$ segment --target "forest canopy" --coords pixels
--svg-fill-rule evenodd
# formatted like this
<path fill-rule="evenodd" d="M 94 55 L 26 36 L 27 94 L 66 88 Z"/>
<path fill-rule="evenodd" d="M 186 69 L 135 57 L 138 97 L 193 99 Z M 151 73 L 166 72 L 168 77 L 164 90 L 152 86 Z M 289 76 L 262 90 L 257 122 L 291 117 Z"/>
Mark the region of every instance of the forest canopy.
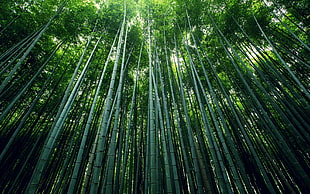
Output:
<path fill-rule="evenodd" d="M 310 19 L 310 1 L 304 0 L 151 0 L 15 0 L 17 1 L 0 1 L 0 192 L 6 193 L 216 193 L 307 193 L 310 183 L 310 152 L 310 105 L 310 45 L 309 31 Z"/>

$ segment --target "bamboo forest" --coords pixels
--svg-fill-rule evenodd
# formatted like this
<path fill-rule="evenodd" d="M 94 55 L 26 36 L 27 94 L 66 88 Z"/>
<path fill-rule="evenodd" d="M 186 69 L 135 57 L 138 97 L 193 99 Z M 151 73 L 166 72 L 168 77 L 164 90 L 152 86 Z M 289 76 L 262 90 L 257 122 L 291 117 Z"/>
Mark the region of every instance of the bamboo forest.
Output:
<path fill-rule="evenodd" d="M 56 0 L 21 0 L 9 1 L 1 0 L 0 8 L 0 193 L 71 193 L 148 193 L 152 194 L 171 193 L 191 194 L 238 193 L 264 194 L 273 193 L 309 193 L 310 189 L 310 28 L 310 1 L 306 0 Z"/>

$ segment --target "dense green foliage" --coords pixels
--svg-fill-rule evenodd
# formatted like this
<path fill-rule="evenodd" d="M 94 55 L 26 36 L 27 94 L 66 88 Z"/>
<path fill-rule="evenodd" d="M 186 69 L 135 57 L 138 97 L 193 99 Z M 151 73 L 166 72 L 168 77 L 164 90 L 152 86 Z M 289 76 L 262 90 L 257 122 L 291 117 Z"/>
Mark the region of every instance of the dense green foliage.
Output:
<path fill-rule="evenodd" d="M 0 192 L 8 193 L 307 193 L 310 183 L 309 89 L 310 77 L 309 18 L 309 1 L 259 0 L 164 0 L 17 0 L 19 1 L 0 1 Z"/>

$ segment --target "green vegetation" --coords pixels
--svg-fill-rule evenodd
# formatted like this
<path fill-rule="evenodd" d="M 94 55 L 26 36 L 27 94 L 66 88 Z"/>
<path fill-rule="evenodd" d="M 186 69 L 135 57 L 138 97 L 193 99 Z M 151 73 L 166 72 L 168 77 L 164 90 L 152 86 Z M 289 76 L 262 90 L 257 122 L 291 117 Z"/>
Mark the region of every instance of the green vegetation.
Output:
<path fill-rule="evenodd" d="M 309 24 L 310 18 L 310 1 L 258 0 L 152 0 L 18 0 L 0 2 L 0 192 L 6 193 L 216 193 L 308 193 L 310 183 L 310 118 L 309 94 L 310 72 Z"/>

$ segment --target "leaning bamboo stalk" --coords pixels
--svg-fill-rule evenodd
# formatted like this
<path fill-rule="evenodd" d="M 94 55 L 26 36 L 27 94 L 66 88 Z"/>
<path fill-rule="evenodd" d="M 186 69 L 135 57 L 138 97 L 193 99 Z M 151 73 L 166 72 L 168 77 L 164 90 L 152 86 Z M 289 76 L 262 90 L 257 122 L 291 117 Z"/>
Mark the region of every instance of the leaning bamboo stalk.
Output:
<path fill-rule="evenodd" d="M 284 141 L 283 137 L 279 132 L 276 127 L 274 121 L 271 120 L 267 115 L 267 113 L 263 106 L 256 95 L 255 95 L 253 91 L 242 75 L 241 76 L 240 70 L 238 70 L 236 65 L 234 61 L 232 61 L 232 62 L 236 68 L 237 72 L 240 76 L 241 79 L 244 84 L 249 92 L 255 103 L 255 106 L 261 110 L 265 110 L 260 113 L 262 117 L 266 119 L 266 121 L 264 121 L 266 126 L 268 126 L 273 129 L 271 134 L 275 139 L 279 139 L 278 145 L 281 147 L 285 147 L 285 148 L 287 152 L 283 152 L 288 156 L 288 158 L 291 162 L 295 164 L 294 166 L 301 176 L 302 175 L 307 181 L 308 177 L 307 176 L 294 155 L 291 150 L 288 146 L 286 142 Z M 234 54 L 242 64 L 243 63 L 238 54 Z M 221 35 L 227 44 L 229 44 L 228 42 L 221 33 L 220 31 L 219 31 Z M 226 48 L 225 51 L 227 55 L 231 57 L 228 50 Z M 268 179 L 267 175 L 265 175 L 265 179 L 267 180 Z M 233 53 L 234 52 L 236 50 L 232 49 Z M 270 187 L 269 189 L 274 189 Z M 230 47 L 231 49 L 231 44 Z"/>
<path fill-rule="evenodd" d="M 114 117 L 114 121 L 113 128 L 110 139 L 110 143 L 108 151 L 107 160 L 107 164 L 106 168 L 107 172 L 107 176 L 105 176 L 104 181 L 106 184 L 102 189 L 103 192 L 109 193 L 113 192 L 114 173 L 115 165 L 114 167 L 115 162 L 116 154 L 115 156 L 116 148 L 116 138 L 118 132 L 119 122 L 120 109 L 122 94 L 124 78 L 125 66 L 125 60 L 126 48 L 128 29 L 128 25 L 126 25 L 126 29 L 125 34 L 123 48 L 123 55 L 122 57 L 120 77 L 118 87 L 116 92 L 117 94 L 117 98 Z"/>
<path fill-rule="evenodd" d="M 99 136 L 97 151 L 95 162 L 93 168 L 92 181 L 91 188 L 90 192 L 95 193 L 93 192 L 98 192 L 99 189 L 101 168 L 102 168 L 103 152 L 105 148 L 105 143 L 104 145 L 105 138 L 107 134 L 109 121 L 109 117 L 111 109 L 112 94 L 114 90 L 114 88 L 116 77 L 118 66 L 121 51 L 121 47 L 123 39 L 125 22 L 125 14 L 124 17 L 121 27 L 120 33 L 119 35 L 116 56 L 112 73 L 111 80 L 109 87 L 108 93 L 105 101 L 105 105 L 103 113 L 102 124 L 100 125 Z"/>
<path fill-rule="evenodd" d="M 220 151 L 220 147 L 216 141 L 214 136 L 211 130 L 212 128 L 209 121 L 208 120 L 207 114 L 205 110 L 205 108 L 202 104 L 202 102 L 198 88 L 196 83 L 195 80 L 194 81 L 194 88 L 196 93 L 196 97 L 198 101 L 200 112 L 201 110 L 203 122 L 205 126 L 211 152 L 211 154 L 215 164 L 216 176 L 219 182 L 219 187 L 220 185 L 221 192 L 227 193 L 233 193 L 230 189 L 228 177 L 226 171 L 226 167 L 224 166 L 223 157 Z M 209 112 L 211 113 L 213 122 L 216 122 L 214 114 L 214 113 L 209 102 L 208 101 L 207 97 L 206 97 L 204 89 L 202 87 L 202 93 L 204 97 L 208 107 Z M 216 128 L 219 135 L 220 135 L 220 133 L 218 128 L 217 123 L 215 123 L 215 128 Z M 191 63 L 190 67 L 193 74 L 192 67 L 193 66 Z M 223 138 L 221 138 L 222 142 L 223 144 Z M 195 79 L 194 75 L 193 79 Z"/>
<path fill-rule="evenodd" d="M 13 75 L 21 65 L 34 47 L 39 40 L 42 36 L 44 33 L 52 23 L 55 18 L 61 13 L 65 5 L 67 0 L 65 0 L 61 5 L 56 12 L 50 19 L 44 27 L 40 32 L 34 39 L 29 46 L 23 55 L 17 63 L 13 68 L 9 74 L 1 84 L 0 87 L 0 94 L 6 86 L 7 86 L 8 82 L 12 79 Z"/>
<path fill-rule="evenodd" d="M 46 89 L 47 85 L 51 79 L 55 70 L 58 65 L 58 62 L 53 69 L 53 70 L 51 74 L 45 82 L 42 88 L 36 97 L 31 104 L 28 110 L 25 115 L 24 115 L 22 120 L 12 135 L 10 139 L 7 143 L 5 147 L 2 151 L 0 157 L 0 161 L 1 161 L 11 145 L 19 132 L 22 128 L 23 125 L 28 117 L 32 111 L 34 107 L 41 97 Z M 32 83 L 33 81 L 42 70 L 45 66 L 50 60 L 61 45 L 58 46 L 50 56 L 38 71 L 31 80 L 31 81 L 27 83 L 27 84 L 19 94 L 11 103 L 6 110 L 2 113 L 0 117 L 0 122 L 4 116 L 6 116 L 5 112 L 6 112 L 7 109 L 11 109 L 11 108 L 24 92 Z"/>
<path fill-rule="evenodd" d="M 154 72 L 152 72 L 153 76 L 153 80 L 152 80 L 154 84 L 155 102 L 155 108 L 156 108 L 158 112 L 157 114 L 159 118 L 159 127 L 160 131 L 157 133 L 160 134 L 161 145 L 163 150 L 162 149 L 163 154 L 164 166 L 164 171 L 165 173 L 167 193 L 172 193 L 172 184 L 171 177 L 169 157 L 167 149 L 167 143 L 166 136 L 165 132 L 164 132 L 166 128 L 164 126 L 163 114 L 161 108 L 158 89 L 156 86 L 158 86 L 155 79 Z M 159 62 L 158 55 L 156 48 L 155 49 L 155 62 L 157 63 L 157 67 L 158 71 L 160 71 L 159 66 L 160 66 Z"/>
<path fill-rule="evenodd" d="M 82 141 L 80 145 L 79 151 L 76 162 L 71 179 L 68 191 L 70 193 L 74 193 L 76 185 L 76 181 L 77 177 L 80 173 L 79 174 L 83 153 L 84 155 L 84 150 L 88 136 L 92 120 L 93 120 L 94 113 L 96 105 L 99 95 L 100 90 L 102 86 L 103 80 L 105 75 L 106 69 L 112 53 L 112 50 L 115 44 L 117 35 L 116 35 L 113 42 L 109 52 L 101 74 L 99 82 L 97 86 L 95 94 L 93 100 L 89 115 L 87 121 L 86 126 L 84 132 Z"/>
<path fill-rule="evenodd" d="M 147 156 L 147 160 L 149 161 L 149 166 L 146 167 L 151 170 L 149 171 L 151 172 L 147 173 L 149 177 L 149 181 L 150 187 L 146 186 L 146 191 L 152 193 L 156 193 L 157 189 L 158 189 L 157 185 L 156 176 L 158 172 L 156 168 L 156 150 L 155 143 L 156 145 L 155 136 L 156 135 L 155 128 L 155 118 L 154 101 L 153 96 L 154 94 L 152 73 L 153 69 L 153 61 L 151 45 L 151 38 L 150 27 L 148 27 L 148 34 L 149 38 L 148 39 L 149 43 L 148 48 L 149 71 L 149 76 L 148 81 L 149 83 L 148 96 L 148 138 L 149 140 L 147 145 L 149 152 Z"/>
<path fill-rule="evenodd" d="M 28 47 L 27 48 L 27 44 L 29 45 L 34 37 L 37 36 L 41 29 L 39 31 L 34 32 L 18 43 L 6 51 L 0 56 L 0 60 L 5 59 L 1 62 L 0 66 L 1 70 L 0 75 L 1 77 L 13 63 L 14 64 L 19 57 L 25 52 Z"/>
<path fill-rule="evenodd" d="M 59 117 L 55 125 L 51 130 L 51 134 L 47 140 L 39 159 L 32 177 L 30 182 L 28 185 L 26 193 L 31 193 L 35 192 L 37 188 L 41 178 L 42 174 L 52 150 L 52 149 L 57 138 L 68 114 L 71 107 L 78 93 L 78 91 L 85 76 L 90 63 L 94 53 L 99 43 L 101 38 L 97 41 L 97 42 L 83 69 L 80 76 L 75 85 Z"/>
<path fill-rule="evenodd" d="M 10 27 L 10 25 L 11 25 L 21 16 L 19 14 L 16 16 L 7 24 L 6 25 L 5 27 L 1 29 L 0 34 L 1 35 L 6 29 Z"/>
<path fill-rule="evenodd" d="M 143 43 L 142 42 L 141 46 L 138 59 L 137 66 L 134 83 L 131 101 L 131 105 L 130 108 L 128 121 L 127 126 L 127 133 L 126 133 L 124 149 L 125 149 L 125 154 L 124 158 L 125 162 L 123 166 L 121 175 L 119 176 L 123 178 L 126 171 L 127 162 L 129 155 L 129 141 L 134 139 L 134 130 L 132 126 L 132 122 L 134 113 L 135 102 L 137 93 L 137 87 L 139 79 L 139 75 L 140 65 L 143 47 Z M 122 193 L 124 192 L 123 190 L 125 186 L 124 185 L 124 179 L 122 178 L 120 184 L 120 190 L 118 190 Z M 130 160 L 131 162 L 134 160 Z M 132 164 L 128 166 L 132 166 Z M 132 184 L 129 185 L 132 186 Z M 128 190 L 131 191 L 131 189 Z"/>
<path fill-rule="evenodd" d="M 190 123 L 189 110 L 188 112 L 187 104 L 183 87 L 183 82 L 181 73 L 180 66 L 181 65 L 178 58 L 178 47 L 176 44 L 177 62 L 177 69 L 178 75 L 179 73 L 178 80 L 180 85 L 180 89 L 182 106 L 185 116 L 186 126 L 189 143 L 191 152 L 192 160 L 192 162 L 194 166 L 196 183 L 197 185 L 197 191 L 198 193 L 202 193 L 201 175 L 199 171 L 197 155 L 196 150 L 194 144 L 194 139 L 191 126 Z"/>
<path fill-rule="evenodd" d="M 236 149 L 233 142 L 229 140 L 231 139 L 231 137 L 226 124 L 220 108 L 218 103 L 217 98 L 214 93 L 214 90 L 209 79 L 203 64 L 202 63 L 202 59 L 198 50 L 197 47 L 196 41 L 193 35 L 191 34 L 192 39 L 194 43 L 196 52 L 197 52 L 198 58 L 201 64 L 205 78 L 206 78 L 207 84 L 212 97 L 215 104 L 216 109 L 221 119 L 225 132 L 224 132 L 229 138 L 228 143 L 233 155 L 240 165 L 240 168 L 243 169 L 243 177 L 247 184 L 249 184 L 245 175 L 244 168 L 242 163 L 236 152 Z M 221 141 L 225 154 L 226 157 L 229 163 L 230 168 L 234 178 L 234 182 L 237 184 L 237 188 L 238 188 L 240 192 L 245 192 L 243 189 L 244 186 L 242 184 L 232 158 L 225 141 L 222 132 L 219 128 L 218 126 L 220 126 L 211 108 L 212 107 L 208 105 L 212 120 L 215 122 L 215 128 L 217 129 L 219 137 Z M 197 80 L 200 87 L 204 94 L 206 93 L 202 85 L 201 81 L 199 77 L 188 48 L 188 44 L 185 44 L 186 49 L 189 57 L 191 70 L 192 72 L 195 85 L 195 89 L 197 86 L 194 78 L 195 76 Z M 189 18 L 189 17 L 187 13 L 187 17 L 188 23 L 190 28 L 192 28 Z M 199 93 L 198 89 L 196 89 L 196 93 Z M 206 100 L 206 103 L 209 104 L 208 100 Z"/>
<path fill-rule="evenodd" d="M 178 132 L 179 138 L 180 149 L 182 154 L 180 155 L 183 159 L 182 161 L 178 161 L 179 163 L 184 162 L 184 170 L 186 173 L 186 177 L 182 177 L 182 175 L 181 174 L 180 187 L 182 187 L 183 186 L 183 190 L 185 190 L 185 192 L 194 192 L 194 185 L 192 176 L 190 172 L 189 162 L 186 149 L 185 143 L 184 141 L 185 139 L 182 133 L 184 133 L 180 130 L 182 129 L 181 120 L 183 120 L 182 116 L 180 109 L 177 104 L 176 95 L 177 90 L 175 84 L 173 84 L 174 74 L 171 73 L 170 67 L 168 67 L 168 77 L 171 95 L 172 99 L 173 111 L 173 117 L 176 122 L 177 122 L 177 126 L 176 127 Z M 187 180 L 186 184 L 190 186 L 189 187 L 185 187 L 182 183 L 182 178 Z"/>
<path fill-rule="evenodd" d="M 253 17 L 255 21 L 263 36 L 269 44 L 269 45 L 272 49 L 275 54 L 288 72 L 289 74 L 297 84 L 302 90 L 308 99 L 309 101 L 310 99 L 310 95 L 308 91 L 298 79 L 292 71 L 287 64 L 279 54 L 275 47 L 266 35 L 265 33 L 258 22 L 253 12 Z"/>
<path fill-rule="evenodd" d="M 19 93 L 6 108 L 2 113 L 0 116 L 0 122 L 5 117 L 14 105 L 27 90 L 32 84 L 37 77 L 42 71 L 46 66 L 48 63 L 52 58 L 56 52 L 60 47 L 62 44 L 62 43 L 58 45 L 50 55 L 46 61 L 44 63 L 34 75 L 28 83 L 23 88 Z"/>
<path fill-rule="evenodd" d="M 169 116 L 167 101 L 167 97 L 165 93 L 165 87 L 160 64 L 159 66 L 159 72 L 160 82 L 161 86 L 163 86 L 161 90 L 163 101 L 164 110 L 166 123 L 167 129 L 167 135 L 169 140 L 168 144 L 169 148 L 169 151 L 172 168 L 172 172 L 171 172 L 173 177 L 172 177 L 174 182 L 173 186 L 174 192 L 180 192 L 179 183 L 179 179 L 177 174 L 177 170 L 175 154 L 175 148 L 173 144 L 173 136 L 171 132 L 172 128 L 171 127 L 171 122 Z M 165 47 L 164 47 L 166 63 L 165 63 L 168 67 L 169 63 L 166 44 L 165 42 Z M 166 42 L 165 30 L 164 33 L 164 41 Z"/>

